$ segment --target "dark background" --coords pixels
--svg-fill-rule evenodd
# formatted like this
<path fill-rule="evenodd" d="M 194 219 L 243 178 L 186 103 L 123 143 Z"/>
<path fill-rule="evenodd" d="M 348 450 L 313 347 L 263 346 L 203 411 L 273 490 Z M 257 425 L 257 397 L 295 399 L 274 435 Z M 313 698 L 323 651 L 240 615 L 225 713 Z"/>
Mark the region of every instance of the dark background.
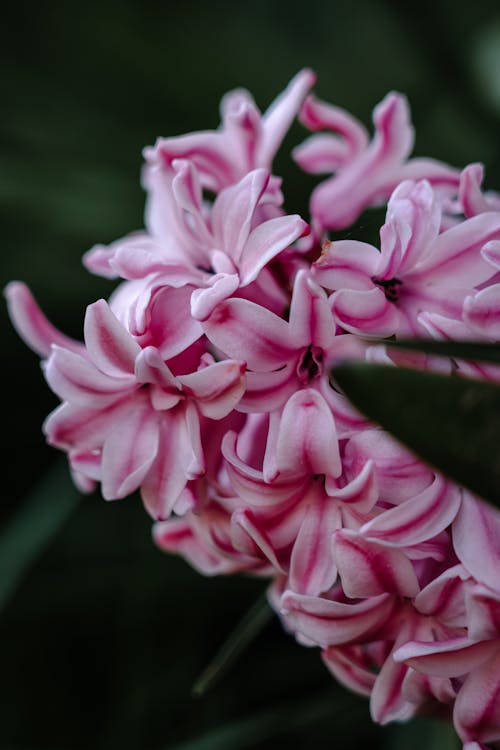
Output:
<path fill-rule="evenodd" d="M 500 13 L 497 2 L 460 3 L 444 0 L 407 3 L 389 0 L 346 2 L 182 2 L 80 2 L 11 3 L 0 28 L 0 155 L 1 283 L 17 278 L 27 281 L 50 318 L 68 333 L 80 337 L 85 305 L 110 292 L 112 285 L 87 273 L 80 264 L 81 254 L 97 242 L 107 243 L 142 225 L 144 196 L 140 186 L 141 149 L 159 136 L 217 127 L 219 98 L 232 87 L 246 86 L 263 110 L 300 67 L 311 66 L 318 72 L 317 94 L 349 109 L 369 125 L 372 107 L 392 88 L 408 94 L 417 131 L 415 154 L 436 157 L 460 166 L 475 160 L 487 164 L 487 187 L 500 187 Z M 405 727 L 377 728 L 370 724 L 367 704 L 333 685 L 315 650 L 301 648 L 273 622 L 207 697 L 195 700 L 189 695 L 194 679 L 265 586 L 247 578 L 205 580 L 181 561 L 161 554 L 150 543 L 150 523 L 137 498 L 106 505 L 97 495 L 83 499 L 65 524 L 37 557 L 0 611 L 0 750 L 98 748 L 129 750 L 236 750 L 240 748 L 362 748 L 445 748 L 450 740 L 438 723 L 421 720 Z M 56 403 L 40 375 L 37 358 L 20 342 L 2 311 L 3 441 L 2 545 L 27 499 L 73 492 L 55 453 L 44 446 L 39 424 Z M 291 163 L 287 152 L 307 134 L 295 125 L 276 163 L 275 172 L 284 176 L 288 210 L 307 214 L 307 195 L 314 183 Z M 0 580 L 9 580 L 13 568 L 1 554 Z M 376 226 L 370 214 L 361 221 L 360 232 Z"/>

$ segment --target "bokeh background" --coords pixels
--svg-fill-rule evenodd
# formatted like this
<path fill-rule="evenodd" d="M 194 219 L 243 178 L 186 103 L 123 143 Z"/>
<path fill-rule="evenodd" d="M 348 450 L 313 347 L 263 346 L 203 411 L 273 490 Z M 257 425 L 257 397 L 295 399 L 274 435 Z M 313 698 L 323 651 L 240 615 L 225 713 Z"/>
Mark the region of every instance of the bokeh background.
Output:
<path fill-rule="evenodd" d="M 500 9 L 497 1 L 420 0 L 417 4 L 397 0 L 205 2 L 198 0 L 173 3 L 138 0 L 89 0 L 81 2 L 10 3 L 0 26 L 0 157 L 1 283 L 17 278 L 27 281 L 51 319 L 71 335 L 80 336 L 85 305 L 110 291 L 113 285 L 89 275 L 80 265 L 81 254 L 96 242 L 106 243 L 142 226 L 144 197 L 140 185 L 141 149 L 159 136 L 218 126 L 218 102 L 225 91 L 238 86 L 249 88 L 264 109 L 298 69 L 306 65 L 318 71 L 317 94 L 350 110 L 368 124 L 373 106 L 392 88 L 408 94 L 417 131 L 415 154 L 433 156 L 460 166 L 475 160 L 487 164 L 486 186 L 500 188 Z M 214 689 L 201 699 L 190 696 L 193 682 L 238 621 L 264 589 L 264 582 L 243 578 L 205 580 L 181 561 L 161 554 L 150 542 L 150 523 L 137 498 L 106 505 L 97 495 L 79 499 L 72 489 L 62 460 L 43 444 L 39 425 L 56 403 L 43 382 L 36 357 L 19 341 L 1 310 L 3 488 L 0 515 L 0 750 L 115 750 L 206 750 L 334 748 L 444 749 L 456 746 L 446 727 L 432 718 L 383 729 L 370 725 L 367 703 L 334 686 L 314 649 L 300 648 L 273 621 Z M 288 160 L 289 149 L 306 135 L 298 124 L 288 136 L 274 171 L 284 176 L 288 209 L 307 214 L 307 196 L 313 183 Z M 55 513 L 67 518 L 55 535 L 42 532 L 52 523 L 35 508 L 53 498 Z M 371 214 L 360 221 L 359 232 L 369 233 L 377 223 Z M 32 562 L 23 572 L 15 561 L 24 555 Z"/>

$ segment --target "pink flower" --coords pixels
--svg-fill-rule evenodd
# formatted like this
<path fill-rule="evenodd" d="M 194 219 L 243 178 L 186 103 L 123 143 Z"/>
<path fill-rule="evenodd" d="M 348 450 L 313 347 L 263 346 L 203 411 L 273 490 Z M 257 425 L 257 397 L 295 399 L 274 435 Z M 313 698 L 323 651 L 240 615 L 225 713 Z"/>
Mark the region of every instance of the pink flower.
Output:
<path fill-rule="evenodd" d="M 342 229 L 353 223 L 364 209 L 385 202 L 398 184 L 407 179 L 415 180 L 426 179 L 446 195 L 457 191 L 460 173 L 444 164 L 430 159 L 413 159 L 406 161 L 413 147 L 414 135 L 406 99 L 400 94 L 390 92 L 374 111 L 375 137 L 370 144 L 365 128 L 354 118 L 343 110 L 310 97 L 306 101 L 301 112 L 301 120 L 311 131 L 328 130 L 329 134 L 314 135 L 294 151 L 294 158 L 305 171 L 316 173 L 334 172 L 334 176 L 327 179 L 313 191 L 310 204 L 312 217 L 325 229 Z"/>
<path fill-rule="evenodd" d="M 162 192 L 154 194 L 153 201 L 161 201 L 158 211 L 164 212 L 169 220 L 166 224 L 155 220 L 155 211 L 150 212 L 151 235 L 133 235 L 119 243 L 115 243 L 108 249 L 97 247 L 85 256 L 86 265 L 95 272 L 107 275 L 115 274 L 129 280 L 145 280 L 139 289 L 138 304 L 146 309 L 151 298 L 161 287 L 191 287 L 191 313 L 196 320 L 204 320 L 210 315 L 217 304 L 237 291 L 255 282 L 271 261 L 300 237 L 309 231 L 306 223 L 297 215 L 290 216 L 280 215 L 269 218 L 259 215 L 262 205 L 269 201 L 266 191 L 270 177 L 265 169 L 252 170 L 235 185 L 223 189 L 209 208 L 203 201 L 200 177 L 192 162 L 177 159 L 172 165 L 172 175 L 165 178 Z"/>
<path fill-rule="evenodd" d="M 201 173 L 203 186 L 215 192 L 237 182 L 254 168 L 262 167 L 271 170 L 272 161 L 288 129 L 299 110 L 306 95 L 317 79 L 312 71 L 304 69 L 295 76 L 288 86 L 262 116 L 248 91 L 241 89 L 226 94 L 221 103 L 222 126 L 218 131 L 207 131 L 169 138 L 160 138 L 153 148 L 146 148 L 144 154 L 148 163 L 168 169 L 175 159 L 189 159 Z"/>
<path fill-rule="evenodd" d="M 227 360 L 216 364 L 210 356 L 203 359 L 197 372 L 175 375 L 164 360 L 159 350 L 152 346 L 141 347 L 135 338 L 123 328 L 106 303 L 101 300 L 88 307 L 84 325 L 85 346 L 76 350 L 53 344 L 44 368 L 48 383 L 64 403 L 46 419 L 45 430 L 49 442 L 67 452 L 73 469 L 80 475 L 101 482 L 103 495 L 107 500 L 123 498 L 139 488 L 148 511 L 156 518 L 168 517 L 189 481 L 205 472 L 200 433 L 200 418 L 221 419 L 231 412 L 244 391 L 244 363 Z M 24 317 L 18 314 L 17 323 L 23 327 Z M 35 311 L 35 319 L 42 320 L 42 315 Z M 20 296 L 15 287 L 9 294 Z M 43 335 L 52 336 L 49 329 Z M 30 328 L 24 327 L 28 337 Z"/>
<path fill-rule="evenodd" d="M 66 452 L 76 484 L 86 492 L 99 483 L 106 500 L 120 499 L 137 490 L 154 521 L 153 539 L 163 551 L 179 554 L 205 575 L 247 573 L 271 579 L 270 602 L 300 644 L 319 647 L 328 670 L 349 688 L 370 697 L 371 718 L 380 723 L 406 720 L 429 707 L 451 716 L 466 750 L 479 750 L 500 737 L 500 514 L 428 467 L 352 407 L 331 377 L 332 366 L 347 358 L 500 379 L 498 366 L 396 352 L 389 337 L 413 335 L 447 339 L 500 340 L 500 198 L 482 190 L 482 166 L 470 163 L 462 172 L 430 159 L 409 159 L 414 137 L 405 98 L 390 93 L 374 111 L 375 137 L 347 112 L 307 97 L 315 76 L 304 69 L 262 116 L 248 92 L 236 91 L 224 97 L 220 129 L 162 139 L 145 153 L 144 183 L 148 193 L 145 230 L 89 252 L 83 260 L 91 272 L 122 280 L 107 302 L 101 299 L 86 308 L 83 343 L 64 336 L 46 319 L 24 284 L 9 284 L 6 294 L 12 321 L 28 345 L 41 356 L 45 378 L 62 403 L 44 422 L 48 442 Z M 312 232 L 300 216 L 285 214 L 281 181 L 271 173 L 273 157 L 299 109 L 302 121 L 316 133 L 294 152 L 305 170 L 329 175 L 311 195 Z M 346 228 L 368 207 L 387 203 L 387 215 L 380 232 L 380 249 L 352 238 L 329 242 L 325 230 Z"/>
<path fill-rule="evenodd" d="M 423 311 L 435 313 L 461 321 L 463 303 L 468 290 L 487 281 L 494 273 L 493 269 L 483 258 L 480 251 L 485 244 L 500 237 L 500 213 L 482 213 L 439 234 L 441 212 L 430 184 L 424 181 L 418 183 L 404 182 L 394 192 L 389 202 L 386 222 L 381 230 L 381 251 L 365 243 L 348 240 L 328 244 L 319 260 L 314 265 L 314 278 L 323 286 L 335 290 L 331 298 L 332 311 L 337 322 L 348 332 L 386 337 L 393 335 L 423 335 L 418 315 Z"/>

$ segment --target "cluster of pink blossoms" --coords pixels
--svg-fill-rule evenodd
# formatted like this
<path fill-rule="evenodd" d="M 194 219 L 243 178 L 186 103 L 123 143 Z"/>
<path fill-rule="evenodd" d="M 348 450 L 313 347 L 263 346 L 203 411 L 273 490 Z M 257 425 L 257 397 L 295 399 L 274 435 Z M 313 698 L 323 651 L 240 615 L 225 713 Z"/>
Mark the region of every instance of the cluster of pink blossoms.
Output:
<path fill-rule="evenodd" d="M 500 514 L 430 469 L 354 410 L 329 377 L 333 365 L 347 358 L 440 369 L 499 380 L 498 368 L 395 352 L 370 338 L 409 336 L 500 340 L 500 196 L 481 191 L 482 167 L 472 163 L 461 172 L 435 160 L 411 158 L 413 131 L 405 98 L 392 92 L 375 108 L 373 138 L 353 116 L 310 95 L 315 76 L 305 69 L 262 115 L 247 91 L 237 90 L 223 98 L 220 129 L 161 139 L 145 152 L 146 230 L 88 252 L 83 260 L 90 272 L 123 280 L 109 299 L 89 304 L 84 319 L 84 344 L 64 336 L 47 321 L 24 285 L 15 281 L 6 289 L 11 315 L 20 335 L 43 359 L 44 377 L 63 403 L 44 422 L 48 443 L 66 452 L 75 482 L 85 492 L 99 484 L 106 500 L 120 499 L 137 490 L 155 523 L 153 536 L 160 548 L 180 554 L 205 575 L 244 572 L 272 578 L 270 601 L 301 644 L 320 646 L 325 663 L 336 678 L 353 690 L 371 697 L 372 718 L 381 724 L 431 710 L 450 715 L 467 750 L 500 739 Z M 311 193 L 309 223 L 284 211 L 280 179 L 271 173 L 273 157 L 295 116 L 314 133 L 294 151 L 294 158 L 304 171 L 328 175 Z M 330 242 L 327 232 L 350 227 L 365 209 L 386 204 L 387 212 L 378 247 L 348 238 Z"/>

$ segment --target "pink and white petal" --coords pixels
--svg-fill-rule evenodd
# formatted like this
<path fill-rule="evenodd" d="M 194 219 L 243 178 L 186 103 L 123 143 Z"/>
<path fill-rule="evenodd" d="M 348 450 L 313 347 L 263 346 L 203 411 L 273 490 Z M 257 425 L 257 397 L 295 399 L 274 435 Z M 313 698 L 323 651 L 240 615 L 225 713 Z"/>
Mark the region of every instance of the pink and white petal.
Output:
<path fill-rule="evenodd" d="M 282 412 L 276 446 L 276 470 L 285 474 L 323 474 L 335 477 L 339 476 L 342 471 L 339 448 L 334 419 L 330 409 L 320 393 L 313 389 L 302 389 L 291 396 Z"/>
<path fill-rule="evenodd" d="M 325 228 L 340 229 L 352 224 L 364 208 L 378 202 L 388 194 L 400 180 L 399 175 L 393 173 L 399 169 L 400 163 L 410 152 L 413 142 L 413 129 L 410 124 L 408 107 L 405 99 L 401 95 L 390 93 L 374 110 L 374 119 L 376 133 L 371 145 L 350 162 L 334 177 L 319 185 L 313 192 L 311 198 L 311 215 Z"/>
<path fill-rule="evenodd" d="M 104 408 L 119 399 L 123 398 L 128 393 L 132 394 L 137 386 L 136 380 L 132 374 L 126 374 L 122 377 L 114 377 L 106 375 L 98 369 L 91 361 L 80 355 L 58 346 L 54 345 L 51 355 L 44 365 L 44 373 L 50 387 L 60 398 L 73 404 L 92 409 Z"/>
<path fill-rule="evenodd" d="M 486 584 L 496 591 L 500 590 L 499 572 L 500 566 L 500 513 L 492 507 L 477 499 L 468 492 L 464 492 L 461 508 L 452 526 L 453 545 L 458 558 L 464 566 L 478 582 Z"/>
<path fill-rule="evenodd" d="M 343 394 L 338 392 L 325 377 L 319 381 L 319 390 L 332 411 L 335 421 L 339 440 L 350 438 L 367 428 L 369 424 L 366 418 L 362 415 L 354 408 Z M 358 466 L 360 472 L 363 466 Z"/>
<path fill-rule="evenodd" d="M 497 640 L 496 645 L 496 652 L 488 658 L 468 675 L 456 699 L 453 716 L 455 728 L 463 741 L 497 742 L 500 738 L 500 647 Z"/>
<path fill-rule="evenodd" d="M 254 557 L 256 556 L 264 559 L 270 562 L 274 570 L 274 574 L 284 572 L 271 540 L 262 525 L 259 526 L 259 522 L 250 509 L 241 509 L 234 512 L 231 518 L 231 538 L 235 548 L 247 555 Z"/>
<path fill-rule="evenodd" d="M 187 519 L 170 519 L 170 520 L 156 523 L 153 527 L 153 539 L 157 546 L 164 551 L 173 553 L 182 556 L 200 573 L 207 576 L 218 575 L 227 571 L 220 555 L 202 540 Z"/>
<path fill-rule="evenodd" d="M 334 343 L 335 331 L 335 325 L 326 293 L 311 278 L 306 270 L 300 270 L 295 278 L 290 309 L 289 322 L 294 341 L 306 347 L 312 344 L 325 350 L 330 349 Z"/>
<path fill-rule="evenodd" d="M 51 324 L 40 309 L 29 289 L 24 283 L 15 281 L 9 283 L 3 291 L 7 301 L 9 316 L 17 332 L 24 342 L 44 359 L 50 355 L 52 345 L 55 344 L 83 355 L 85 351 L 83 344 L 64 335 Z"/>
<path fill-rule="evenodd" d="M 220 419 L 226 416 L 235 408 L 244 392 L 245 388 L 245 363 L 232 360 L 225 360 L 206 367 L 188 375 L 178 377 L 187 396 L 191 396 L 195 401 L 200 411 L 203 415 L 212 419 Z"/>
<path fill-rule="evenodd" d="M 385 623 L 391 615 L 394 605 L 394 598 L 386 594 L 351 604 L 318 597 L 303 595 L 288 590 L 283 593 L 281 601 L 281 611 L 292 628 L 323 648 L 333 645 L 352 643 L 374 637 L 376 633 Z"/>
<path fill-rule="evenodd" d="M 424 615 L 438 618 L 442 622 L 453 627 L 466 627 L 466 596 L 467 586 L 466 581 L 470 581 L 470 575 L 461 564 L 447 569 L 439 576 L 428 583 L 417 596 L 414 603 L 415 608 Z"/>
<path fill-rule="evenodd" d="M 85 343 L 90 356 L 98 368 L 104 373 L 113 377 L 121 377 L 134 373 L 135 359 L 140 351 L 139 345 L 118 320 L 106 302 L 102 299 L 88 306 L 85 318 L 84 329 Z"/>
<path fill-rule="evenodd" d="M 311 95 L 305 101 L 300 114 L 300 122 L 311 131 L 328 130 L 341 136 L 348 147 L 349 157 L 352 158 L 365 150 L 369 142 L 369 136 L 364 126 L 349 113 L 343 109 L 324 102 Z M 303 167 L 308 171 L 308 167 Z M 299 160 L 299 164 L 303 166 Z"/>
<path fill-rule="evenodd" d="M 238 288 L 240 284 L 240 277 L 236 274 L 219 273 L 211 278 L 207 286 L 196 289 L 192 293 L 190 303 L 191 316 L 197 321 L 206 321 L 214 311 L 218 304 L 230 297 Z"/>
<path fill-rule="evenodd" d="M 414 138 L 414 129 L 411 124 L 409 107 L 406 98 L 400 94 L 391 91 L 375 108 L 373 114 L 373 120 L 376 133 L 370 148 L 373 161 L 378 166 L 401 162 L 407 158 L 413 148 Z"/>
<path fill-rule="evenodd" d="M 403 690 L 403 686 L 408 670 L 407 665 L 395 662 L 392 651 L 387 657 L 376 679 L 372 690 L 370 702 L 370 714 L 374 722 L 384 725 L 392 721 L 406 721 L 416 714 L 419 707 L 406 699 Z M 397 648 L 397 641 L 395 647 Z"/>
<path fill-rule="evenodd" d="M 68 458 L 70 463 L 71 469 L 76 472 L 81 476 L 91 479 L 94 487 L 96 482 L 101 481 L 102 475 L 102 455 L 100 450 L 89 450 L 85 451 L 79 450 L 74 450 L 69 452 Z"/>
<path fill-rule="evenodd" d="M 483 247 L 488 241 L 500 239 L 500 214 L 496 212 L 477 215 L 443 232 L 437 237 L 429 251 L 413 274 L 427 284 L 440 284 L 441 288 L 463 287 L 469 289 L 485 282 L 493 275 L 494 271 L 491 265 L 484 260 L 480 252 Z"/>
<path fill-rule="evenodd" d="M 333 556 L 336 563 L 344 592 L 349 598 L 363 598 L 377 596 L 385 592 L 404 597 L 414 597 L 419 593 L 420 588 L 415 571 L 411 562 L 401 551 L 364 538 L 355 532 L 344 529 L 335 532 L 333 536 Z"/>
<path fill-rule="evenodd" d="M 483 640 L 498 639 L 500 635 L 500 594 L 481 584 L 475 584 L 467 590 L 466 600 L 468 627 L 468 634 L 471 639 L 477 641 Z"/>
<path fill-rule="evenodd" d="M 237 89 L 223 96 L 221 104 L 221 113 L 223 121 L 223 136 L 226 142 L 226 146 L 231 159 L 234 174 L 233 183 L 239 177 L 246 175 L 253 167 L 258 165 L 257 152 L 258 146 L 262 138 L 263 131 L 261 115 L 250 93 L 242 89 Z"/>
<path fill-rule="evenodd" d="M 281 408 L 296 390 L 297 386 L 296 364 L 292 359 L 290 363 L 276 371 L 260 373 L 246 372 L 246 390 L 237 406 L 238 411 L 246 413 L 270 413 Z"/>
<path fill-rule="evenodd" d="M 130 280 L 143 279 L 151 273 L 161 273 L 177 277 L 183 273 L 189 275 L 189 268 L 175 262 L 180 253 L 171 253 L 172 257 L 161 247 L 157 241 L 147 235 L 143 238 L 134 237 L 122 242 L 116 249 L 110 264 L 116 270 L 120 277 Z"/>
<path fill-rule="evenodd" d="M 312 267 L 313 278 L 324 287 L 331 290 L 339 290 L 343 289 L 368 291 L 373 288 L 372 278 L 376 272 L 380 259 L 380 252 L 374 247 L 366 243 L 353 240 L 341 240 L 325 243 L 321 254 Z"/>
<path fill-rule="evenodd" d="M 121 499 L 135 491 L 139 487 L 146 476 L 156 456 L 159 442 L 159 419 L 157 413 L 151 410 L 147 403 L 138 403 L 133 405 L 129 411 L 116 425 L 104 442 L 102 454 L 102 496 L 107 500 Z"/>
<path fill-rule="evenodd" d="M 306 172 L 314 174 L 325 174 L 337 171 L 350 157 L 352 152 L 349 144 L 343 138 L 336 135 L 323 133 L 316 134 L 308 138 L 292 151 L 292 157 L 297 164 Z"/>
<path fill-rule="evenodd" d="M 394 659 L 399 662 L 403 662 L 417 671 L 431 676 L 442 677 L 460 677 L 466 674 L 494 656 L 498 649 L 498 641 L 484 641 L 475 643 L 466 637 L 460 636 L 446 640 L 433 642 L 409 641 L 397 649 L 394 654 Z"/>
<path fill-rule="evenodd" d="M 90 272 L 94 274 L 105 278 L 112 279 L 118 278 L 119 274 L 113 267 L 110 262 L 113 259 L 115 251 L 113 245 L 107 246 L 99 244 L 95 246 L 85 253 L 82 258 L 82 262 L 85 268 Z"/>
<path fill-rule="evenodd" d="M 498 271 L 500 270 L 500 240 L 494 240 L 485 244 L 482 249 L 481 252 L 482 257 L 489 263 Z"/>
<path fill-rule="evenodd" d="M 497 341 L 500 340 L 500 284 L 495 284 L 480 291 L 470 295 L 465 299 L 463 309 L 463 317 L 466 324 L 476 335 L 483 336 Z"/>
<path fill-rule="evenodd" d="M 49 414 L 43 425 L 43 431 L 49 444 L 67 451 L 74 447 L 83 450 L 100 449 L 106 438 L 116 425 L 130 410 L 129 397 L 113 403 L 105 408 L 97 410 L 65 403 Z"/>
<path fill-rule="evenodd" d="M 174 159 L 171 164 L 176 173 L 172 183 L 172 190 L 175 200 L 183 215 L 183 224 L 184 234 L 191 240 L 190 244 L 202 246 L 194 250 L 194 255 L 199 255 L 199 260 L 202 260 L 203 248 L 210 248 L 214 245 L 213 238 L 203 214 L 202 195 L 202 188 L 199 175 L 193 162 L 185 159 Z M 189 220 L 184 219 L 187 213 Z"/>
<path fill-rule="evenodd" d="M 282 93 L 273 101 L 264 114 L 262 119 L 263 127 L 262 139 L 257 148 L 256 160 L 259 165 L 270 167 L 273 159 L 285 135 L 294 119 L 297 115 L 307 94 L 316 82 L 316 74 L 311 70 L 305 67 L 292 79 Z"/>
<path fill-rule="evenodd" d="M 162 417 L 159 423 L 159 442 L 155 460 L 141 485 L 141 494 L 146 510 L 156 520 L 164 520 L 169 517 L 176 502 L 188 482 L 188 468 L 193 460 L 193 450 L 189 433 L 187 428 L 184 408 L 180 407 L 170 411 Z"/>
<path fill-rule="evenodd" d="M 163 169 L 171 167 L 173 160 L 178 158 L 189 159 L 203 176 L 205 185 L 208 189 L 217 191 L 234 181 L 234 169 L 230 160 L 232 153 L 228 153 L 227 140 L 218 132 L 205 131 L 169 138 L 159 138 L 154 146 L 144 150 L 144 155 L 149 164 Z M 149 223 L 155 217 L 149 216 Z"/>
<path fill-rule="evenodd" d="M 230 299 L 219 304 L 210 317 L 202 324 L 207 336 L 213 344 L 231 358 L 247 362 L 248 369 L 267 372 L 286 365 L 295 354 L 295 345 L 290 335 L 288 322 L 261 306 L 243 299 Z"/>
<path fill-rule="evenodd" d="M 372 336 L 387 337 L 395 334 L 399 328 L 400 314 L 396 306 L 387 300 L 382 290 L 378 288 L 374 288 L 369 291 L 363 291 L 344 289 L 335 292 L 331 298 L 332 313 L 338 324 L 348 332 Z"/>
<path fill-rule="evenodd" d="M 165 360 L 173 358 L 187 349 L 203 335 L 203 330 L 200 323 L 190 315 L 190 300 L 193 289 L 190 285 L 179 288 L 162 288 L 155 296 L 149 311 L 147 327 L 144 338 L 143 346 L 150 344 L 158 349 Z"/>
<path fill-rule="evenodd" d="M 413 158 L 392 171 L 392 175 L 394 179 L 393 189 L 400 182 L 404 180 L 426 180 L 430 182 L 437 195 L 443 203 L 448 202 L 456 196 L 460 175 L 460 171 L 455 168 L 451 167 L 447 164 L 431 158 Z M 443 227 L 447 218 L 443 217 Z"/>
<path fill-rule="evenodd" d="M 322 651 L 322 658 L 324 663 L 335 678 L 350 690 L 361 695 L 370 696 L 376 679 L 376 675 L 370 665 L 363 663 L 365 661 L 355 652 L 360 647 L 352 646 L 345 646 L 343 647 L 330 647 Z"/>
<path fill-rule="evenodd" d="M 295 477 L 287 480 L 280 479 L 271 483 L 265 482 L 262 472 L 250 466 L 240 459 L 237 452 L 237 443 L 238 437 L 235 432 L 227 432 L 222 443 L 222 453 L 227 463 L 226 468 L 232 485 L 238 496 L 242 498 L 246 504 L 256 507 L 262 506 L 266 507 L 278 505 L 291 499 L 302 492 L 307 481 L 305 477 L 303 482 L 298 482 Z"/>
<path fill-rule="evenodd" d="M 461 489 L 437 475 L 432 484 L 414 497 L 406 500 L 397 506 L 384 511 L 362 527 L 361 533 L 365 536 L 399 546 L 405 547 L 418 544 L 435 536 L 450 525 L 456 516 L 460 507 L 461 499 Z"/>
<path fill-rule="evenodd" d="M 384 270 L 380 268 L 377 275 L 381 278 L 390 279 L 396 276 L 402 277 L 416 266 L 420 259 L 424 256 L 439 233 L 441 224 L 441 208 L 434 191 L 427 179 L 416 182 L 408 180 L 398 185 L 390 198 L 388 206 L 387 219 L 393 226 L 401 247 L 401 255 L 397 268 Z"/>
<path fill-rule="evenodd" d="M 464 213 L 466 217 L 469 217 L 491 210 L 481 190 L 484 174 L 484 169 L 482 163 L 473 163 L 466 166 L 462 171 L 460 175 L 459 192 L 458 197 Z"/>
<path fill-rule="evenodd" d="M 260 168 L 249 172 L 242 180 L 219 193 L 213 205 L 211 219 L 214 238 L 214 246 L 225 252 L 232 260 L 235 265 L 239 264 L 245 244 L 249 236 L 256 209 L 268 185 L 270 176 L 268 170 Z"/>
<path fill-rule="evenodd" d="M 255 280 L 263 268 L 280 253 L 298 239 L 308 234 L 310 230 L 308 224 L 298 215 L 288 215 L 271 219 L 259 225 L 251 231 L 242 251 L 239 263 L 239 271 L 241 286 L 245 286 Z"/>
<path fill-rule="evenodd" d="M 290 561 L 289 584 L 292 590 L 298 593 L 313 596 L 318 596 L 332 587 L 337 577 L 337 570 L 332 553 L 332 546 L 331 542 L 333 532 L 341 526 L 341 515 L 338 503 L 328 498 L 316 482 L 301 502 L 308 507 L 294 544 Z"/>
<path fill-rule="evenodd" d="M 187 401 L 184 406 L 184 415 L 187 433 L 189 439 L 191 450 L 186 466 L 186 475 L 188 480 L 193 480 L 202 476 L 206 470 L 201 434 L 200 416 L 194 403 Z"/>
<path fill-rule="evenodd" d="M 416 495 L 432 484 L 435 473 L 384 431 L 372 428 L 363 430 L 350 439 L 345 448 L 343 459 L 344 469 L 348 478 L 352 478 L 358 475 L 368 460 L 374 462 L 381 500 L 393 504 L 397 504 Z"/>
<path fill-rule="evenodd" d="M 329 496 L 339 502 L 354 506 L 358 512 L 367 513 L 371 510 L 377 501 L 379 496 L 377 480 L 373 461 L 369 460 L 364 466 L 359 474 L 342 487 L 338 487 L 335 481 L 330 477 L 326 477 L 325 486 L 325 490 Z"/>
<path fill-rule="evenodd" d="M 174 376 L 170 369 L 166 364 L 157 349 L 153 347 L 146 347 L 139 352 L 135 362 L 135 378 L 138 383 L 145 383 L 157 385 L 162 388 L 177 391 L 182 388 L 180 380 Z"/>
<path fill-rule="evenodd" d="M 448 678 L 430 677 L 409 668 L 404 678 L 401 689 L 404 699 L 409 702 L 418 706 L 422 706 L 428 703 L 433 696 L 440 703 L 449 704 L 453 702 L 456 696 L 456 691 L 453 687 L 452 681 Z"/>

